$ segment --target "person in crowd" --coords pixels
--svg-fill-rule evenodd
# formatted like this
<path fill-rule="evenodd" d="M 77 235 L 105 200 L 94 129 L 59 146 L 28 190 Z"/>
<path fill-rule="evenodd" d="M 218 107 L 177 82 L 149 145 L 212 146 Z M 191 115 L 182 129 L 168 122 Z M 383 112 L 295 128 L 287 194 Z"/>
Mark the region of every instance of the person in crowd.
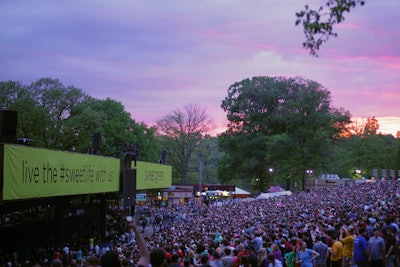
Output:
<path fill-rule="evenodd" d="M 345 224 L 340 230 L 340 232 L 339 241 L 343 243 L 343 267 L 351 267 L 353 264 L 354 245 L 355 233 L 354 235 L 355 228 L 351 224 L 348 228 Z"/>
<path fill-rule="evenodd" d="M 181 248 L 180 250 L 179 244 L 176 243 L 173 245 L 173 249 L 172 254 L 176 254 L 181 258 L 179 259 L 183 259 L 185 256 L 184 252 Z"/>
<path fill-rule="evenodd" d="M 246 250 L 246 246 L 242 243 L 238 245 L 238 250 L 237 259 L 235 263 L 235 267 L 242 267 L 240 266 L 248 267 L 249 257 L 250 254 L 248 250 Z"/>
<path fill-rule="evenodd" d="M 285 267 L 295 267 L 296 265 L 296 255 L 295 251 L 294 251 L 292 246 L 288 246 L 286 254 L 284 255 Z"/>
<path fill-rule="evenodd" d="M 314 259 L 320 255 L 319 253 L 314 250 L 307 248 L 307 245 L 305 241 L 304 240 L 301 244 L 300 249 L 297 251 L 296 256 L 296 263 L 300 264 L 300 267 L 313 267 L 313 263 Z"/>
<path fill-rule="evenodd" d="M 273 254 L 275 258 L 276 259 L 282 262 L 283 261 L 282 254 L 282 253 L 279 246 L 275 243 L 271 244 L 271 254 Z"/>
<path fill-rule="evenodd" d="M 108 251 L 102 255 L 100 260 L 101 266 L 102 267 L 121 267 L 121 264 L 118 251 L 113 250 L 109 250 L 111 251 Z"/>
<path fill-rule="evenodd" d="M 335 232 L 331 234 L 331 238 L 334 240 L 333 243 L 332 247 L 329 248 L 330 258 L 330 267 L 342 267 L 343 253 L 343 246 L 342 242 L 339 241 L 336 233 Z"/>
<path fill-rule="evenodd" d="M 234 267 L 234 257 L 232 255 L 232 249 L 229 247 L 225 247 L 223 256 L 222 256 L 221 260 L 223 264 L 224 267 Z"/>
<path fill-rule="evenodd" d="M 322 242 L 323 238 L 319 235 L 318 234 L 315 238 L 315 242 L 313 246 L 313 250 L 317 252 L 320 255 L 316 257 L 315 258 L 313 262 L 314 266 L 315 267 L 327 267 L 327 259 L 329 255 L 328 247 L 327 244 L 326 244 Z"/>
<path fill-rule="evenodd" d="M 369 258 L 370 266 L 373 267 L 383 267 L 384 265 L 385 253 L 385 243 L 384 239 L 380 236 L 379 235 L 380 229 L 375 227 L 374 231 L 374 235 L 369 239 L 368 244 Z"/>
<path fill-rule="evenodd" d="M 152 249 L 149 254 L 149 262 L 145 262 L 144 260 L 136 265 L 138 267 L 142 267 L 140 266 L 147 267 L 148 265 L 148 263 L 150 263 L 152 267 L 162 267 L 166 266 L 167 260 L 166 253 L 164 249 L 162 248 L 154 248 L 156 249 Z M 145 264 L 147 265 L 142 265 Z"/>
<path fill-rule="evenodd" d="M 385 263 L 386 267 L 394 267 L 395 263 L 396 255 L 396 246 L 397 246 L 395 234 L 394 232 L 396 231 L 394 227 L 390 225 L 390 226 L 386 228 L 385 249 L 386 247 L 385 259 Z"/>
<path fill-rule="evenodd" d="M 64 266 L 62 261 L 59 259 L 54 259 L 51 264 L 51 267 L 62 267 Z"/>
<path fill-rule="evenodd" d="M 276 260 L 274 255 L 270 253 L 270 255 L 269 253 L 267 257 L 268 263 L 268 267 L 283 267 L 283 265 L 281 261 L 277 259 Z"/>
<path fill-rule="evenodd" d="M 262 248 L 270 248 L 273 243 L 279 246 L 284 244 L 286 252 L 290 246 L 297 248 L 303 242 L 310 242 L 313 246 L 318 243 L 315 237 L 319 234 L 324 238 L 333 233 L 339 234 L 340 226 L 345 222 L 350 230 L 350 224 L 358 231 L 371 224 L 375 227 L 386 225 L 384 220 L 388 217 L 397 217 L 400 213 L 400 200 L 399 196 L 400 181 L 376 181 L 376 183 L 367 183 L 325 188 L 296 193 L 291 196 L 281 196 L 268 199 L 252 200 L 251 203 L 241 200 L 228 200 L 221 206 L 191 203 L 168 206 L 157 205 L 149 203 L 147 209 L 155 217 L 163 218 L 163 227 L 154 232 L 152 227 L 146 227 L 143 239 L 149 255 L 155 249 L 161 249 L 160 254 L 165 259 L 165 251 L 170 247 L 171 257 L 173 244 L 179 244 L 180 249 L 185 252 L 185 257 L 191 257 L 187 249 L 197 245 L 197 253 L 193 253 L 196 259 L 200 259 L 200 255 L 204 252 L 211 257 L 214 251 L 220 251 L 223 255 L 225 246 L 237 250 L 242 243 L 245 247 L 255 244 L 254 237 L 259 235 L 262 240 Z M 123 217 L 128 211 L 110 207 L 105 217 L 106 231 L 107 235 L 103 237 L 97 236 L 99 231 L 90 219 L 86 221 L 79 221 L 79 235 L 76 230 L 71 234 L 67 227 L 64 235 L 68 238 L 58 246 L 38 244 L 29 259 L 31 263 L 38 262 L 44 267 L 49 266 L 57 251 L 61 251 L 67 241 L 70 245 L 70 257 L 63 266 L 74 264 L 72 257 L 81 245 L 84 249 L 83 263 L 87 264 L 88 256 L 95 256 L 99 258 L 108 251 L 118 249 L 121 258 L 128 257 L 137 265 L 147 266 L 151 255 L 143 256 L 141 246 L 136 238 L 140 236 L 121 223 Z M 17 256 L 9 252 L 1 253 L 0 264 L 7 266 L 7 262 L 11 262 L 12 267 L 19 265 L 27 267 L 24 253 L 20 250 Z M 95 237 L 95 244 L 99 246 L 98 250 L 88 250 L 88 237 Z M 382 260 L 386 262 L 386 254 L 390 246 L 386 246 Z M 222 241 L 215 240 L 216 233 L 220 233 Z M 331 241 L 325 241 L 328 246 L 334 247 Z M 354 247 L 354 260 L 357 260 L 356 249 Z M 56 256 L 64 261 L 64 254 Z M 307 239 L 307 232 L 311 233 L 311 239 Z M 281 257 L 285 256 L 281 246 Z M 290 242 L 281 243 L 285 240 L 290 240 Z M 149 224 L 155 223 L 150 219 Z M 73 239 L 80 236 L 80 240 Z M 46 244 L 51 243 L 44 239 Z M 365 247 L 360 249 L 365 252 Z M 343 239 L 347 237 L 344 233 Z M 356 247 L 356 237 L 354 241 Z"/>
<path fill-rule="evenodd" d="M 180 261 L 181 259 L 179 255 L 177 254 L 173 254 L 170 262 L 168 266 L 169 267 L 181 267 Z"/>
<path fill-rule="evenodd" d="M 223 263 L 221 259 L 221 255 L 216 251 L 214 251 L 212 255 L 212 257 L 213 259 L 209 262 L 211 267 L 224 267 Z"/>
<path fill-rule="evenodd" d="M 254 234 L 254 238 L 252 240 L 252 246 L 254 247 L 255 253 L 259 253 L 259 252 L 263 245 L 263 239 L 262 239 L 260 231 L 256 230 L 255 230 Z"/>
<path fill-rule="evenodd" d="M 210 263 L 210 259 L 208 254 L 205 253 L 201 255 L 200 259 L 200 263 L 199 267 L 211 267 Z"/>
<path fill-rule="evenodd" d="M 262 247 L 259 252 L 257 256 L 257 260 L 258 262 L 257 266 L 260 267 L 267 267 L 268 263 L 267 256 L 267 252 L 266 248 Z"/>
<path fill-rule="evenodd" d="M 247 247 L 248 249 L 249 255 L 248 259 L 249 265 L 251 267 L 257 267 L 258 263 L 258 260 L 254 247 L 251 245 Z"/>
<path fill-rule="evenodd" d="M 359 234 L 355 237 L 354 242 L 354 255 L 353 260 L 355 264 L 359 267 L 368 267 L 369 265 L 368 259 L 369 257 L 368 245 L 366 237 L 367 236 L 367 232 L 365 227 L 359 229 Z"/>

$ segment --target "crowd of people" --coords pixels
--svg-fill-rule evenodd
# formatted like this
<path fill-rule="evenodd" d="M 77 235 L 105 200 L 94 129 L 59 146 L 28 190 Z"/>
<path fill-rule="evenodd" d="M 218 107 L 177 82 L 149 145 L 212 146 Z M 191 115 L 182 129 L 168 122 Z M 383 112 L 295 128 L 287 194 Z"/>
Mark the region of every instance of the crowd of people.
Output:
<path fill-rule="evenodd" d="M 377 181 L 373 183 L 364 183 L 325 188 L 267 199 L 246 201 L 242 200 L 229 200 L 220 205 L 195 204 L 170 207 L 161 206 L 148 206 L 147 216 L 137 215 L 132 222 L 124 222 L 124 228 L 117 231 L 110 226 L 107 230 L 115 234 L 110 243 L 102 244 L 93 239 L 84 249 L 80 246 L 72 248 L 67 244 L 61 249 L 48 257 L 29 261 L 30 265 L 60 267 L 72 266 L 131 267 L 135 266 L 170 267 L 309 267 L 348 267 L 356 265 L 360 267 L 390 267 L 399 266 L 399 243 L 400 181 Z M 13 267 L 24 262 L 16 252 L 5 259 L 3 264 L 8 267 Z M 124 220 L 124 216 L 119 215 L 119 220 Z M 119 229 L 122 222 L 118 222 Z"/>

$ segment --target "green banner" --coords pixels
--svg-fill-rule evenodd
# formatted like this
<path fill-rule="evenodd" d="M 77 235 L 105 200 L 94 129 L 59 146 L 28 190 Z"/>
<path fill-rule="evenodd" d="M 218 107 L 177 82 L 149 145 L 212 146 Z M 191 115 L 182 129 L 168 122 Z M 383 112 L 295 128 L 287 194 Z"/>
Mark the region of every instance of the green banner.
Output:
<path fill-rule="evenodd" d="M 136 182 L 137 190 L 149 189 L 153 189 L 166 188 L 171 187 L 172 183 L 172 167 L 168 165 L 159 164 L 143 162 L 138 161 L 136 164 Z"/>
<path fill-rule="evenodd" d="M 32 148 L 24 146 L 4 145 L 3 194 L 3 200 L 11 200 L 57 196 L 96 193 L 119 191 L 119 174 L 120 163 L 119 159 L 68 152 L 53 151 L 45 149 Z"/>

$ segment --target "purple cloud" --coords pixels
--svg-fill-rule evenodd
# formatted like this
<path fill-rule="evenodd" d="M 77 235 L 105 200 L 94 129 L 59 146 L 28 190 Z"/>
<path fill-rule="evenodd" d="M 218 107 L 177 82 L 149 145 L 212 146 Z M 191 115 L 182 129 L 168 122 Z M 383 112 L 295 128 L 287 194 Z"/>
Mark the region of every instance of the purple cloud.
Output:
<path fill-rule="evenodd" d="M 317 81 L 331 91 L 334 105 L 348 110 L 357 118 L 377 117 L 383 130 L 389 123 L 400 130 L 400 121 L 392 118 L 400 118 L 400 109 L 396 108 L 399 97 L 400 37 L 398 26 L 400 22 L 397 12 L 400 7 L 399 0 L 373 1 L 367 0 L 365 6 L 354 9 L 336 29 L 339 34 L 338 38 L 332 39 L 322 47 L 319 58 L 311 58 L 301 45 L 304 38 L 301 27 L 295 27 L 295 13 L 308 3 L 321 4 L 317 0 L 303 1 L 291 0 L 283 1 L 259 0 L 248 2 L 243 0 L 199 1 L 163 1 L 159 0 L 141 1 L 46 1 L 4 1 L 0 10 L 0 57 L 0 80 L 16 80 L 28 84 L 42 77 L 57 78 L 66 85 L 74 85 L 94 97 L 102 99 L 109 97 L 121 102 L 137 121 L 152 125 L 163 116 L 190 103 L 203 105 L 221 128 L 225 125 L 225 115 L 220 107 L 230 85 L 245 78 L 262 75 L 275 76 L 300 76 Z"/>

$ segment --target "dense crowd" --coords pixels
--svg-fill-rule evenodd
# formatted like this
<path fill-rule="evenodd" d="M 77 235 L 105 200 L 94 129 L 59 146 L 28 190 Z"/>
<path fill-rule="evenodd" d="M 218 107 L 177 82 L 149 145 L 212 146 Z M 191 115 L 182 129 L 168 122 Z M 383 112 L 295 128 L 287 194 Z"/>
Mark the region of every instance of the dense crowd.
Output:
<path fill-rule="evenodd" d="M 191 203 L 186 205 L 170 207 L 162 206 L 149 206 L 145 213 L 136 216 L 134 225 L 124 220 L 123 211 L 112 211 L 111 220 L 117 223 L 108 225 L 107 232 L 110 242 L 102 243 L 93 239 L 86 243 L 72 247 L 68 243 L 58 249 L 53 249 L 45 257 L 27 260 L 18 258 L 18 251 L 7 255 L 2 264 L 8 267 L 21 265 L 54 266 L 94 266 L 111 267 L 103 260 L 111 251 L 118 255 L 121 266 L 136 266 L 143 251 L 137 241 L 140 235 L 149 251 L 165 251 L 166 264 L 171 267 L 189 266 L 236 267 L 296 267 L 316 267 L 382 266 L 392 267 L 399 264 L 399 239 L 400 181 L 378 181 L 374 183 L 365 183 L 319 189 L 314 191 L 300 192 L 290 196 L 281 196 L 268 199 L 246 201 L 242 200 L 228 200 L 219 205 Z"/>

